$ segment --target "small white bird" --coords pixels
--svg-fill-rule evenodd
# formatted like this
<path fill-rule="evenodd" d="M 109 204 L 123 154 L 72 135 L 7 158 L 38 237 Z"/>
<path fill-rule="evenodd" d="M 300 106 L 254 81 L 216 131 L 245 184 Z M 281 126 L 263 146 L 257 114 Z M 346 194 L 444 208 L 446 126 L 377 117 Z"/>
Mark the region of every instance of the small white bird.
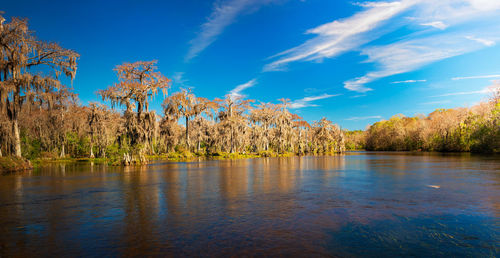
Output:
<path fill-rule="evenodd" d="M 441 187 L 438 185 L 427 185 L 427 186 L 433 188 L 438 189 Z"/>

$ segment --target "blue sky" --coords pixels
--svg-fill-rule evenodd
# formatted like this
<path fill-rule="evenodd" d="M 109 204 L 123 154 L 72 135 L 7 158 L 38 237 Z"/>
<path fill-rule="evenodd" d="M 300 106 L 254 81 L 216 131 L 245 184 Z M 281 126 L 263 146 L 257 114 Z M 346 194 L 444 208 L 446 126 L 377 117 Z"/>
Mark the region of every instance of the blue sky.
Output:
<path fill-rule="evenodd" d="M 12 16 L 29 18 L 31 28 L 41 39 L 53 41 L 80 53 L 79 68 L 73 85 L 83 104 L 97 100 L 96 91 L 107 87 L 115 82 L 114 66 L 121 63 L 156 59 L 161 72 L 173 80 L 171 92 L 180 88 L 192 87 L 195 94 L 209 98 L 222 97 L 227 94 L 242 95 L 259 101 L 276 103 L 279 98 L 290 98 L 293 111 L 311 122 L 325 116 L 346 129 L 363 129 L 369 124 L 399 113 L 410 116 L 420 113 L 427 114 L 438 108 L 448 108 L 473 105 L 487 98 L 494 80 L 500 79 L 500 0 L 427 0 L 371 1 L 289 0 L 225 0 L 115 1 L 5 1 L 1 7 L 8 19 Z M 158 96 L 152 106 L 160 111 L 163 96 Z"/>

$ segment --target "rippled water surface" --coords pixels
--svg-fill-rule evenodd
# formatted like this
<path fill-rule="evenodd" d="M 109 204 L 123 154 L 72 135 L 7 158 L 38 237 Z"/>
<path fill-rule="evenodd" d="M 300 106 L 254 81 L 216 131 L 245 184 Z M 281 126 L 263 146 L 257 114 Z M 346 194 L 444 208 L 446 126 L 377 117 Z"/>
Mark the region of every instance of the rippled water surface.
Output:
<path fill-rule="evenodd" d="M 60 164 L 43 167 L 30 172 L 0 176 L 0 257 L 37 255 L 52 256 L 132 256 L 136 255 L 181 256 L 265 255 L 280 256 L 423 256 L 459 256 L 494 257 L 500 255 L 500 157 L 493 156 L 454 155 L 361 152 L 329 157 L 265 158 L 242 160 L 189 162 L 185 163 L 159 162 L 144 167 L 124 168 L 85 163 Z"/>

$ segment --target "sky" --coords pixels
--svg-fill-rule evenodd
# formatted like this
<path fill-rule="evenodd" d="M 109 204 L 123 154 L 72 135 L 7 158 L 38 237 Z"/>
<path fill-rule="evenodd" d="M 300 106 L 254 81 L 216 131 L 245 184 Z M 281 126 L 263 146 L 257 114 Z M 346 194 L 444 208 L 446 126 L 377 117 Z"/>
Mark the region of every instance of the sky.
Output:
<path fill-rule="evenodd" d="M 8 22 L 12 16 L 29 18 L 30 27 L 40 39 L 56 42 L 79 53 L 78 70 L 73 85 L 83 104 L 100 100 L 95 91 L 109 87 L 118 80 L 112 68 L 125 62 L 158 60 L 158 69 L 172 81 L 171 93 L 183 88 L 191 88 L 196 95 L 209 98 L 221 98 L 228 94 L 266 102 L 278 103 L 278 99 L 289 98 L 291 111 L 311 122 L 325 117 L 347 129 L 365 129 L 367 125 L 397 114 L 409 116 L 429 113 L 438 108 L 469 107 L 488 99 L 495 80 L 500 80 L 500 0 L 443 0 L 353 1 L 311 0 L 185 0 L 153 1 L 126 0 L 120 1 L 33 1 L 16 0 L 3 2 L 0 8 Z M 160 113 L 163 96 L 158 95 L 150 105 Z"/>

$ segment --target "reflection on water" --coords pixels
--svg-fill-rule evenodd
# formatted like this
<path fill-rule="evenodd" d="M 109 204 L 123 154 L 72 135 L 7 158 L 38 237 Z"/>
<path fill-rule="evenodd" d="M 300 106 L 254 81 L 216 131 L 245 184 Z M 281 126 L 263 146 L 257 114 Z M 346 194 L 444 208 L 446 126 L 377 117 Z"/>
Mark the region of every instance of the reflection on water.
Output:
<path fill-rule="evenodd" d="M 329 157 L 264 158 L 241 160 L 189 162 L 185 163 L 158 162 L 149 166 L 121 168 L 96 164 L 60 164 L 44 167 L 25 173 L 0 176 L 0 256 L 26 256 L 36 254 L 57 256 L 120 255 L 189 255 L 218 256 L 223 255 L 384 256 L 395 255 L 448 256 L 496 256 L 500 254 L 500 158 L 492 156 L 451 155 L 361 152 Z"/>

